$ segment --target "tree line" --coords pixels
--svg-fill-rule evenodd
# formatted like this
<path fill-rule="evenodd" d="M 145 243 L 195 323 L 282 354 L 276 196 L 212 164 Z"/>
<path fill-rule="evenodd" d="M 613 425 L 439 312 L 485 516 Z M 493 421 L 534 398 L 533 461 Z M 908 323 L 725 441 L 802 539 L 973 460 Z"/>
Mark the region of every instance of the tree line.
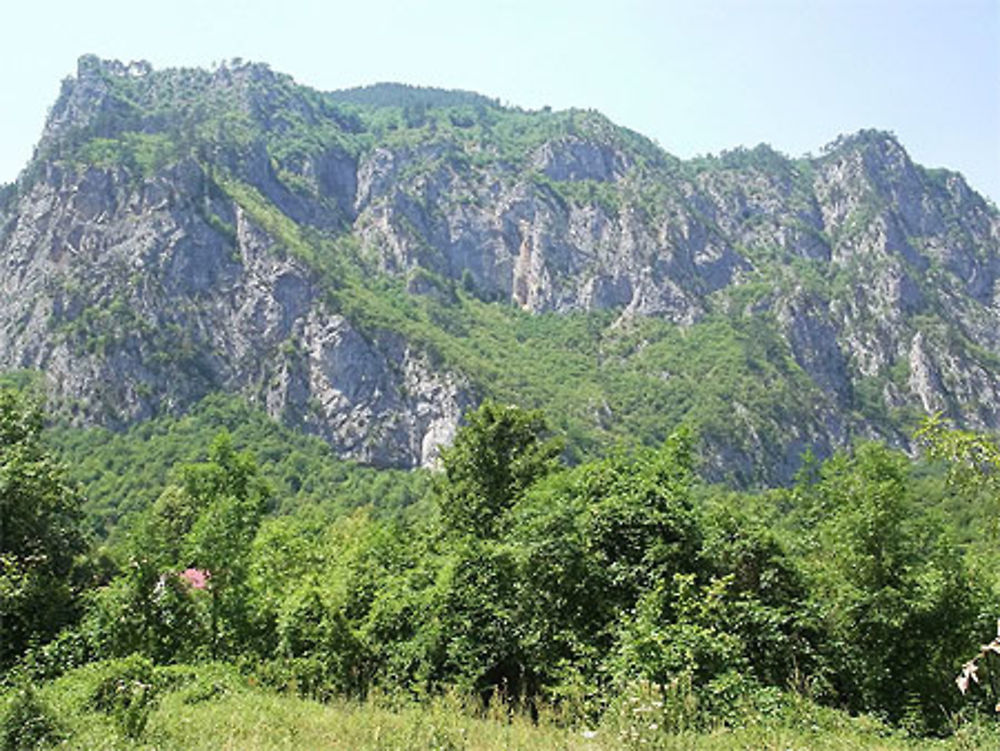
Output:
<path fill-rule="evenodd" d="M 620 450 L 571 468 L 542 413 L 489 402 L 469 413 L 417 513 L 378 518 L 362 509 L 334 519 L 312 505 L 275 515 L 279 502 L 249 451 L 237 451 L 225 430 L 217 436 L 203 461 L 182 464 L 156 502 L 121 521 L 125 530 L 109 548 L 86 538 L 80 497 L 44 441 L 42 410 L 18 391 L 0 391 L 0 668 L 8 684 L 25 675 L 44 680 L 86 662 L 129 656 L 156 664 L 232 661 L 254 679 L 321 699 L 397 690 L 418 698 L 449 690 L 531 709 L 543 701 L 579 718 L 596 718 L 626 701 L 644 701 L 665 729 L 696 728 L 778 705 L 791 693 L 856 713 L 869 713 L 918 733 L 943 733 L 959 713 L 992 712 L 994 701 L 986 679 L 959 692 L 954 678 L 995 629 L 995 591 L 988 567 L 972 565 L 946 523 L 927 510 L 924 484 L 909 458 L 878 443 L 861 444 L 822 463 L 809 462 L 793 487 L 755 495 L 705 485 L 697 480 L 691 434 L 677 430 L 657 449 Z M 949 462 L 956 483 L 989 491 L 1000 463 L 993 441 L 930 421 L 922 434 L 937 459 Z M 977 678 L 989 675 L 985 655 Z"/>

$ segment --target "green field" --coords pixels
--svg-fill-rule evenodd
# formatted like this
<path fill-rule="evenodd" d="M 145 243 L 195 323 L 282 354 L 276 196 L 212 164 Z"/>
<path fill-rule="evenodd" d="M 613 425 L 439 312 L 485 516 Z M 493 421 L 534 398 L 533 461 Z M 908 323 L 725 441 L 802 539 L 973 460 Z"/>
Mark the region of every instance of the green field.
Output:
<path fill-rule="evenodd" d="M 776 716 L 748 718 L 737 726 L 685 732 L 662 733 L 645 707 L 625 708 L 597 725 L 569 724 L 564 713 L 543 707 L 534 721 L 526 713 L 479 705 L 449 694 L 420 702 L 389 696 L 374 697 L 364 702 L 336 699 L 323 703 L 264 688 L 227 666 L 208 663 L 198 668 L 176 667 L 161 671 L 174 687 L 152 694 L 141 714 L 141 729 L 128 727 L 123 710 L 95 711 L 93 697 L 107 666 L 93 665 L 74 671 L 37 691 L 34 698 L 49 709 L 49 740 L 55 748 L 89 751 L 174 749 L 196 751 L 242 751 L 332 749 L 348 751 L 421 749 L 451 751 L 498 751 L 516 749 L 599 751 L 646 749 L 706 751 L 923 751 L 952 751 L 994 748 L 1000 741 L 1000 733 L 982 723 L 959 725 L 949 740 L 914 740 L 869 718 L 854 718 L 793 699 Z M 0 740 L 1 748 L 31 748 L 13 744 L 9 736 Z"/>

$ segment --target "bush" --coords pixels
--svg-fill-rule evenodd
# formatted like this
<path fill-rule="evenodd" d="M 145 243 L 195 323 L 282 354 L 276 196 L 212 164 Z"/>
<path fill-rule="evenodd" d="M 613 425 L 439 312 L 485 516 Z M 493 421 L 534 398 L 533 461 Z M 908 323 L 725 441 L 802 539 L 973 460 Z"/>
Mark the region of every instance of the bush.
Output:
<path fill-rule="evenodd" d="M 195 705 L 214 700 L 241 691 L 246 685 L 246 681 L 234 666 L 222 663 L 204 663 L 197 665 L 173 665 L 157 667 L 155 673 L 155 684 L 159 692 L 175 694 L 184 705 Z"/>
<path fill-rule="evenodd" d="M 254 668 L 253 675 L 262 685 L 276 690 L 320 701 L 327 701 L 337 694 L 338 676 L 333 675 L 327 662 L 318 657 L 294 657 L 270 660 L 261 663 Z"/>
<path fill-rule="evenodd" d="M 28 650 L 21 664 L 27 673 L 35 680 L 51 680 L 74 668 L 84 665 L 94 659 L 95 649 L 89 635 L 79 628 L 70 628 L 62 631 L 52 641 Z"/>
<path fill-rule="evenodd" d="M 0 751 L 24 751 L 41 747 L 58 741 L 62 735 L 50 710 L 37 696 L 31 686 L 25 685 L 13 690 L 0 709 Z"/>
<path fill-rule="evenodd" d="M 134 655 L 106 663 L 104 673 L 91 694 L 91 704 L 98 710 L 110 716 L 120 731 L 128 738 L 135 739 L 140 737 L 155 706 L 158 694 L 153 664 L 149 659 L 138 655 Z"/>

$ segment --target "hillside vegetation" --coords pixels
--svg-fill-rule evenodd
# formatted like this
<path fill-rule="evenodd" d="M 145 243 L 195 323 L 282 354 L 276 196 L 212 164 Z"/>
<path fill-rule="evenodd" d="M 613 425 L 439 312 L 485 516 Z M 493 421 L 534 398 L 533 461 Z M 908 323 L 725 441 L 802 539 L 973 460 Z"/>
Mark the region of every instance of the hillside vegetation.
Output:
<path fill-rule="evenodd" d="M 404 508 L 372 507 L 365 472 L 308 451 L 310 439 L 297 438 L 317 478 L 331 480 L 304 495 L 293 490 L 287 458 L 236 450 L 233 437 L 284 432 L 240 405 L 213 402 L 174 425 L 106 443 L 151 458 L 149 477 L 117 485 L 124 492 L 159 492 L 150 504 L 88 505 L 46 449 L 37 408 L 10 389 L 2 394 L 4 698 L 0 724 L 12 749 L 69 738 L 71 747 L 232 744 L 273 749 L 302 741 L 317 747 L 387 747 L 447 747 L 679 747 L 734 748 L 747 743 L 870 748 L 906 747 L 908 738 L 951 734 L 953 748 L 989 737 L 996 694 L 991 651 L 978 658 L 980 680 L 963 696 L 954 677 L 994 631 L 995 554 L 984 554 L 986 512 L 971 530 L 940 514 L 947 506 L 926 496 L 942 476 L 879 444 L 865 444 L 814 467 L 791 489 L 750 496 L 699 483 L 693 471 L 690 436 L 676 432 L 656 450 L 635 447 L 569 468 L 542 413 L 487 402 L 474 412 L 442 458 L 444 472 L 422 485 L 403 474 L 382 482 Z M 926 433 L 936 453 L 955 460 L 954 492 L 992 493 L 993 476 L 961 468 L 968 455 L 1000 465 L 1000 452 L 988 439 L 930 424 Z M 192 461 L 179 461 L 160 485 L 155 458 L 198 446 L 207 422 L 237 420 Z M 86 534 L 119 519 L 105 541 Z M 64 429 L 47 439 L 78 445 Z M 954 543 L 957 531 L 972 539 L 964 551 Z"/>

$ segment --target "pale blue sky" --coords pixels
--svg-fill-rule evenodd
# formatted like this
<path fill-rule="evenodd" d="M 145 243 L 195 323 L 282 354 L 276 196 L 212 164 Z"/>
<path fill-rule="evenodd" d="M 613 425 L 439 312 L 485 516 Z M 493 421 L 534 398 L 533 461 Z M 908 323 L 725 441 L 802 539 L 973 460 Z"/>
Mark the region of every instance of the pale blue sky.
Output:
<path fill-rule="evenodd" d="M 838 134 L 871 126 L 894 131 L 917 162 L 961 170 L 974 188 L 1000 202 L 1000 0 L 660 0 L 428 0 L 424 2 L 392 0 L 174 0 L 155 2 L 136 0 L 12 0 L 5 6 L 0 52 L 0 182 L 12 180 L 28 158 L 62 78 L 75 72 L 75 59 L 84 52 L 127 60 L 148 59 L 156 66 L 203 66 L 236 56 L 264 62 L 307 85 L 327 90 L 387 80 L 474 90 L 523 107 L 590 107 L 658 141 L 667 150 L 681 158 L 764 141 L 792 156 L 815 151 Z"/>

